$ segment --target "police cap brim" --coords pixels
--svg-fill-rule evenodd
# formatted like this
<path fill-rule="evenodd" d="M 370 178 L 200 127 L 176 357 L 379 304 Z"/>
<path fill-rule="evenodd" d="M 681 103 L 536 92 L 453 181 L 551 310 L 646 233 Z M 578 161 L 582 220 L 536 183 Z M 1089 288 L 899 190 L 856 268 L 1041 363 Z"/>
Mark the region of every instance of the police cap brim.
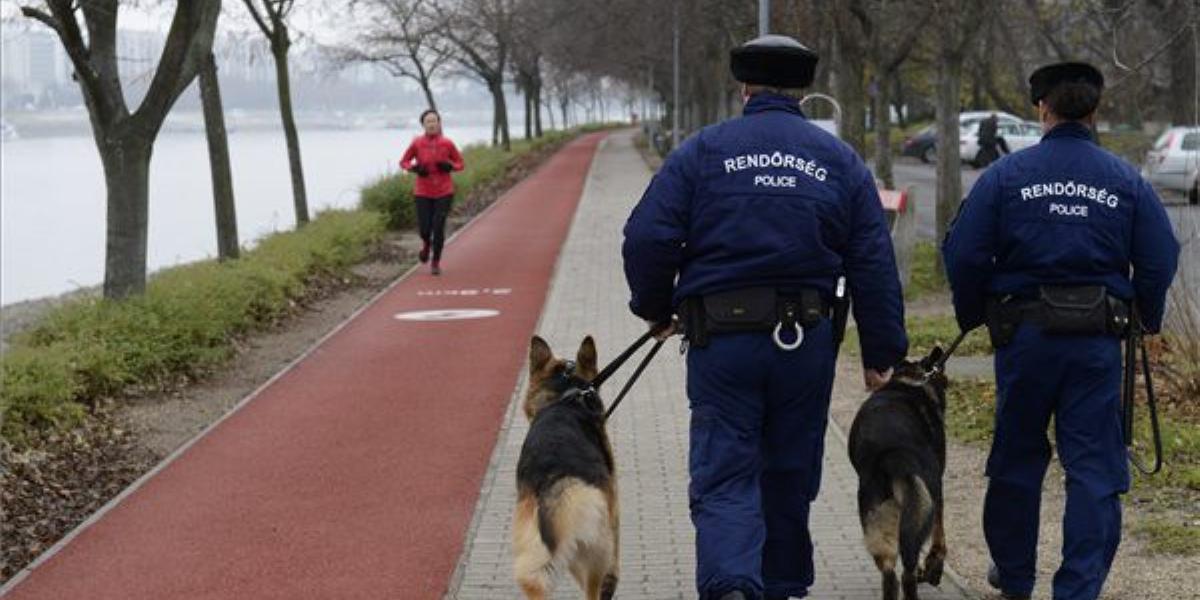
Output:
<path fill-rule="evenodd" d="M 790 37 L 778 35 L 767 35 L 755 39 L 730 51 L 731 72 L 738 82 L 782 88 L 805 88 L 812 84 L 819 55 Z"/>
<path fill-rule="evenodd" d="M 1062 62 L 1044 66 L 1034 71 L 1029 79 L 1031 103 L 1036 105 L 1052 91 L 1058 84 L 1070 82 L 1084 82 L 1094 85 L 1097 89 L 1102 90 L 1104 86 L 1104 79 L 1102 73 L 1090 64 L 1079 62 Z"/>

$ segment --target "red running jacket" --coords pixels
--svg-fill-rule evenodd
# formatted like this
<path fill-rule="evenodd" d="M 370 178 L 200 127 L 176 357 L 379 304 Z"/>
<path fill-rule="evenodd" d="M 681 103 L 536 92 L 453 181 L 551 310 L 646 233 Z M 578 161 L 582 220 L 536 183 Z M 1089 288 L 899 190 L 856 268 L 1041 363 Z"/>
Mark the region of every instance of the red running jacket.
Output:
<path fill-rule="evenodd" d="M 438 166 L 439 161 L 451 163 L 453 171 L 461 171 L 464 167 L 462 156 L 454 144 L 447 138 L 441 135 L 432 136 L 421 134 L 413 139 L 400 161 L 400 167 L 407 171 L 419 165 L 424 167 L 429 174 L 415 177 L 414 196 L 437 198 L 453 195 L 454 185 L 450 173 L 442 171 Z"/>

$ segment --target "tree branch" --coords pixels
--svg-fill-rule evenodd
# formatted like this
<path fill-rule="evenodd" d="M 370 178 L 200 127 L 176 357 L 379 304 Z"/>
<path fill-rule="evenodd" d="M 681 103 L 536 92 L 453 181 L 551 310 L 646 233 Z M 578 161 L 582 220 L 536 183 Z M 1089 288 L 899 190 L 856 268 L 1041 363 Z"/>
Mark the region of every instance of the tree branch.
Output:
<path fill-rule="evenodd" d="M 273 31 L 267 24 L 259 12 L 253 0 L 243 0 L 243 3 L 247 8 L 254 21 L 264 35 L 270 39 L 273 37 Z"/>
<path fill-rule="evenodd" d="M 925 26 L 933 16 L 934 12 L 933 6 L 929 6 L 916 23 L 909 27 L 904 38 L 895 46 L 896 50 L 891 59 L 882 66 L 882 70 L 888 73 L 896 71 L 907 59 L 925 31 Z"/>
<path fill-rule="evenodd" d="M 44 24 L 58 34 L 60 38 L 64 36 L 63 30 L 56 19 L 50 15 L 38 9 L 28 6 L 21 6 L 20 10 L 23 16 L 36 20 Z"/>
<path fill-rule="evenodd" d="M 159 63 L 145 97 L 133 116 L 137 126 L 147 130 L 158 130 L 169 109 L 198 73 L 200 62 L 205 59 L 211 50 L 212 40 L 220 10 L 220 0 L 197 0 L 190 2 L 178 2 Z"/>
<path fill-rule="evenodd" d="M 1025 4 L 1032 17 L 1033 17 L 1040 35 L 1054 50 L 1059 60 L 1068 60 L 1070 57 L 1070 52 L 1064 47 L 1041 14 L 1039 6 L 1038 0 L 1026 0 Z"/>
<path fill-rule="evenodd" d="M 1141 61 L 1132 67 L 1127 66 L 1122 63 L 1116 55 L 1116 47 L 1113 48 L 1113 62 L 1115 66 L 1129 72 L 1127 75 L 1114 84 L 1108 87 L 1110 89 L 1117 88 L 1135 77 L 1141 69 L 1147 65 L 1172 46 L 1177 39 L 1191 30 L 1193 24 L 1189 22 L 1184 24 L 1162 44 L 1151 52 Z"/>

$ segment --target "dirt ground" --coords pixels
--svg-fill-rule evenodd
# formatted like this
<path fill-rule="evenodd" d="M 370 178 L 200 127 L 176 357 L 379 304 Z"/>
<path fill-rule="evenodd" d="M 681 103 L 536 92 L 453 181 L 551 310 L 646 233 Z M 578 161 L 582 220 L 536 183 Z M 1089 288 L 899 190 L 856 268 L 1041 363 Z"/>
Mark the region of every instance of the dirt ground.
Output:
<path fill-rule="evenodd" d="M 944 483 L 945 503 L 945 522 L 949 552 L 948 564 L 980 598 L 990 599 L 999 598 L 985 581 L 990 557 L 982 532 L 982 510 L 987 481 L 983 474 L 988 449 L 949 441 L 947 449 L 947 465 Z M 1148 516 L 1148 510 L 1134 504 L 1126 496 L 1123 517 L 1123 539 L 1101 598 L 1107 600 L 1174 600 L 1200 598 L 1200 574 L 1195 557 L 1156 555 L 1149 552 L 1145 543 L 1131 532 Z M 1064 504 L 1063 473 L 1056 462 L 1052 462 L 1043 490 L 1038 560 L 1038 581 L 1033 598 L 1051 599 L 1050 584 L 1059 561 L 1061 544 L 1061 517 Z M 843 430 L 848 432 L 856 411 L 868 394 L 863 389 L 861 368 L 856 359 L 844 356 L 839 360 L 838 373 L 832 400 L 831 416 Z"/>

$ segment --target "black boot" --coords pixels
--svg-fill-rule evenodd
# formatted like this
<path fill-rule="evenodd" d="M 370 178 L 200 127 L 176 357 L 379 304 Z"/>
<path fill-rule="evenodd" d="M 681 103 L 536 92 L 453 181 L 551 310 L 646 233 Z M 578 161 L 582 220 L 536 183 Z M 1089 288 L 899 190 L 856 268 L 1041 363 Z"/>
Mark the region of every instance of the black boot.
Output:
<path fill-rule="evenodd" d="M 741 591 L 735 590 L 723 595 L 719 600 L 746 600 L 746 596 Z"/>
<path fill-rule="evenodd" d="M 993 564 L 988 567 L 987 581 L 990 586 L 999 591 L 1002 597 L 1007 600 L 1030 600 L 1030 596 L 1012 592 L 1006 591 L 1001 588 L 998 568 Z"/>

